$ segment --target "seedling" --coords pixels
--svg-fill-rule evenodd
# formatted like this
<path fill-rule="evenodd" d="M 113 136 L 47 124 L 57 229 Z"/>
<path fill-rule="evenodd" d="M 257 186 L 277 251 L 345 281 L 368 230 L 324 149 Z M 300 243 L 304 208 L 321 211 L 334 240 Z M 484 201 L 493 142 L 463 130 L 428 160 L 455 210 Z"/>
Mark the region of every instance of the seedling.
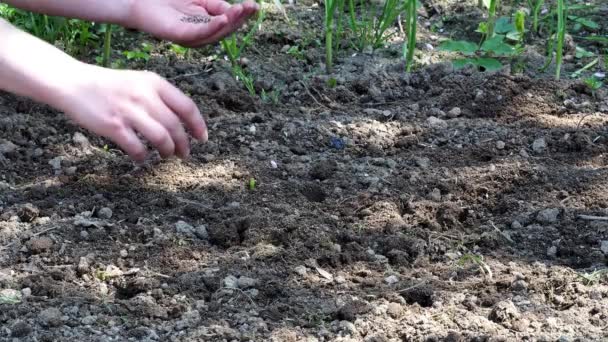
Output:
<path fill-rule="evenodd" d="M 543 5 L 545 1 L 543 0 L 528 0 L 528 4 L 531 10 L 531 11 L 533 18 L 533 31 L 538 34 L 539 24 L 539 16 Z"/>
<path fill-rule="evenodd" d="M 417 20 L 417 10 L 418 0 L 407 0 L 406 19 L 407 33 L 408 37 L 407 40 L 407 44 L 408 45 L 404 44 L 404 48 L 406 49 L 406 71 L 411 72 L 416 44 Z"/>
<path fill-rule="evenodd" d="M 563 63 L 563 53 L 565 37 L 566 29 L 566 18 L 567 20 L 566 11 L 566 7 L 565 0 L 557 0 L 557 24 L 556 63 L 556 71 L 555 76 L 556 80 L 560 79 L 562 63 Z"/>
<path fill-rule="evenodd" d="M 364 13 L 361 16 L 361 20 L 357 20 L 357 16 L 355 12 L 355 0 L 349 0 L 349 11 L 350 27 L 355 37 L 355 46 L 358 50 L 362 51 L 368 48 L 376 49 L 382 47 L 386 40 L 390 38 L 392 34 L 387 35 L 386 32 L 396 21 L 399 15 L 404 9 L 399 0 L 386 0 L 380 12 L 374 3 L 360 0 L 360 7 Z M 419 2 L 414 0 L 415 3 Z"/>
<path fill-rule="evenodd" d="M 104 37 L 104 45 L 102 62 L 102 66 L 107 67 L 108 67 L 110 63 L 111 51 L 112 28 L 112 27 L 111 23 L 104 25 L 105 30 Z"/>
<path fill-rule="evenodd" d="M 147 43 L 142 43 L 141 48 L 137 48 L 133 50 L 125 51 L 124 50 L 123 54 L 127 59 L 128 60 L 143 61 L 147 62 L 150 58 L 150 53 L 152 50 L 152 45 Z"/>
<path fill-rule="evenodd" d="M 190 51 L 190 49 L 176 44 L 171 44 L 170 46 L 170 50 L 178 56 L 187 57 Z"/>
<path fill-rule="evenodd" d="M 600 270 L 597 270 L 590 273 L 579 273 L 578 275 L 584 285 L 589 286 L 598 284 L 602 279 L 603 278 L 608 278 L 608 269 L 604 269 Z"/>
<path fill-rule="evenodd" d="M 471 263 L 478 266 L 481 273 L 488 279 L 492 279 L 493 274 L 490 268 L 484 260 L 483 257 L 484 256 L 468 253 L 459 258 L 457 263 L 460 267 L 464 267 L 466 264 Z"/>
<path fill-rule="evenodd" d="M 327 73 L 333 73 L 333 49 L 334 15 L 338 7 L 342 7 L 342 5 L 338 6 L 341 1 L 343 3 L 344 0 L 325 0 L 325 37 L 326 59 L 326 69 Z"/>
<path fill-rule="evenodd" d="M 590 89 L 593 95 L 594 97 L 595 95 L 597 90 L 599 90 L 603 85 L 602 81 L 601 81 L 595 77 L 591 76 L 593 77 L 586 78 L 584 81 L 585 85 Z"/>
<path fill-rule="evenodd" d="M 252 177 L 253 178 L 250 178 L 248 182 L 248 186 L 249 190 L 253 190 L 252 191 L 256 189 L 257 184 L 256 179 Z"/>

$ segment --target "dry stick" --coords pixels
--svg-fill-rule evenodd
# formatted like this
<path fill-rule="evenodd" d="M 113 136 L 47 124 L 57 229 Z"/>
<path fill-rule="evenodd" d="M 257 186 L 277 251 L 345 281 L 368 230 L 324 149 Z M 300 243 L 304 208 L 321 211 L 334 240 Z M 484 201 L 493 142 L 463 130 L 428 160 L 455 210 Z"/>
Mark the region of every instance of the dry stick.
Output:
<path fill-rule="evenodd" d="M 201 75 L 209 72 L 209 70 L 205 70 L 205 71 L 198 72 L 186 74 L 179 75 L 171 78 L 168 79 L 170 80 L 175 80 L 179 79 L 184 78 Z"/>
<path fill-rule="evenodd" d="M 319 106 L 324 107 L 329 109 L 328 107 L 320 103 L 310 91 L 306 84 L 302 81 L 299 81 L 300 83 L 305 89 L 308 94 L 314 101 L 314 102 L 318 104 Z"/>
<path fill-rule="evenodd" d="M 36 233 L 31 236 L 31 238 L 39 236 L 53 230 L 57 229 L 59 227 L 51 227 L 40 232 Z M 0 248 L 0 251 L 6 250 L 16 243 L 16 241 L 14 241 Z"/>
<path fill-rule="evenodd" d="M 409 291 L 413 289 L 421 286 L 427 283 L 428 281 L 429 280 L 425 280 L 419 283 L 404 289 L 398 290 L 397 292 L 401 293 Z"/>

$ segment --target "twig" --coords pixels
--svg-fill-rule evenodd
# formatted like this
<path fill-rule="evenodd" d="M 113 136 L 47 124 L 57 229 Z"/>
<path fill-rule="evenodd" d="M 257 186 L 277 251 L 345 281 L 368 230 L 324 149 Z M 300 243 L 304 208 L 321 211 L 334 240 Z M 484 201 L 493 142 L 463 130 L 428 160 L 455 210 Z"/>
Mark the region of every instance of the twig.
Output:
<path fill-rule="evenodd" d="M 175 80 L 179 79 L 184 78 L 201 75 L 202 74 L 208 73 L 211 70 L 206 70 L 198 72 L 197 72 L 185 74 L 174 76 L 176 77 L 169 78 L 169 80 Z"/>
<path fill-rule="evenodd" d="M 299 82 L 305 89 L 308 94 L 313 100 L 316 103 L 320 106 L 329 109 L 328 107 L 320 103 L 316 98 L 310 91 L 306 84 L 302 81 L 299 81 Z"/>
<path fill-rule="evenodd" d="M 495 225 L 491 220 L 490 223 L 495 230 L 502 236 L 511 243 L 515 243 L 514 242 L 508 235 L 503 232 L 497 227 Z"/>
<path fill-rule="evenodd" d="M 585 215 L 579 215 L 576 217 L 583 220 L 594 221 L 608 221 L 608 217 L 599 216 Z"/>
<path fill-rule="evenodd" d="M 425 280 L 419 283 L 404 289 L 398 290 L 397 292 L 401 293 L 409 291 L 413 289 L 421 286 L 427 283 L 429 281 Z"/>

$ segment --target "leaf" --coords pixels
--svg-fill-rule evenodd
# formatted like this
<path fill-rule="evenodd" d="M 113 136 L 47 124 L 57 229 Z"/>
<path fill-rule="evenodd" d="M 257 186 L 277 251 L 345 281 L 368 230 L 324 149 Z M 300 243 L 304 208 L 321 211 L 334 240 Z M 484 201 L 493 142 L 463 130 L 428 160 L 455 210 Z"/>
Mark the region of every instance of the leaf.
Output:
<path fill-rule="evenodd" d="M 478 66 L 482 67 L 487 71 L 496 71 L 502 69 L 503 65 L 502 66 L 501 62 L 496 59 L 492 58 L 479 58 L 475 61 Z"/>
<path fill-rule="evenodd" d="M 596 22 L 592 20 L 583 17 L 569 16 L 568 15 L 568 19 L 572 20 L 584 26 L 589 29 L 596 30 L 600 28 L 600 25 Z"/>
<path fill-rule="evenodd" d="M 443 51 L 458 52 L 462 53 L 466 55 L 473 55 L 477 50 L 477 45 L 474 43 L 466 41 L 455 41 L 449 40 L 444 42 L 439 46 L 439 50 Z"/>
<path fill-rule="evenodd" d="M 577 46 L 576 48 L 576 52 L 575 57 L 577 58 L 581 58 L 594 57 L 595 55 L 595 54 L 589 51 L 588 51 L 581 47 Z"/>
<path fill-rule="evenodd" d="M 522 33 L 514 31 L 507 33 L 506 38 L 513 41 L 520 41 L 522 38 Z"/>
<path fill-rule="evenodd" d="M 463 59 L 457 59 L 452 62 L 453 65 L 455 69 L 460 69 L 464 68 L 468 65 L 476 65 L 475 60 L 470 58 L 465 58 Z"/>
<path fill-rule="evenodd" d="M 7 304 L 11 305 L 13 304 L 17 304 L 21 302 L 21 293 L 15 290 L 9 289 L 5 289 L 0 291 L 0 304 Z"/>
<path fill-rule="evenodd" d="M 489 9 L 490 8 L 491 0 L 483 0 L 483 4 L 485 8 Z"/>
<path fill-rule="evenodd" d="M 482 51 L 495 54 L 501 56 L 507 56 L 515 54 L 515 49 L 510 45 L 504 42 L 504 36 L 496 35 L 490 39 L 486 40 L 481 47 Z"/>
<path fill-rule="evenodd" d="M 590 36 L 586 37 L 583 37 L 583 39 L 590 41 L 598 42 L 604 44 L 608 44 L 608 36 Z"/>
<path fill-rule="evenodd" d="M 511 23 L 510 18 L 506 17 L 501 17 L 496 20 L 495 27 L 495 33 L 500 34 L 505 34 L 512 31 L 516 31 L 515 26 Z"/>

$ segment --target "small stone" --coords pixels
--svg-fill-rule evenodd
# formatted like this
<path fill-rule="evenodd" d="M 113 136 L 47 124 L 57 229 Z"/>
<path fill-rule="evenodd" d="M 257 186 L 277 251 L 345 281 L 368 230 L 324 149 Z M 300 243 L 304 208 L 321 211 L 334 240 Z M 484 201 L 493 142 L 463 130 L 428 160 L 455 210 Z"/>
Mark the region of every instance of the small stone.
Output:
<path fill-rule="evenodd" d="M 307 275 L 307 268 L 305 266 L 301 265 L 294 268 L 295 273 L 296 273 L 303 277 Z"/>
<path fill-rule="evenodd" d="M 489 316 L 489 319 L 497 323 L 501 323 L 511 321 L 515 319 L 519 318 L 520 315 L 518 310 L 512 302 L 508 300 L 504 300 L 506 301 L 501 301 L 495 304 Z"/>
<path fill-rule="evenodd" d="M 516 220 L 512 222 L 511 227 L 512 229 L 517 230 L 522 229 L 523 227 L 523 225 L 517 220 Z"/>
<path fill-rule="evenodd" d="M 558 218 L 561 212 L 559 208 L 548 208 L 550 209 L 545 209 L 540 211 L 537 216 L 537 221 L 541 223 L 547 223 L 549 224 L 558 222 Z"/>
<path fill-rule="evenodd" d="M 8 155 L 14 153 L 18 148 L 18 146 L 13 143 L 9 141 L 5 141 L 5 142 L 0 144 L 0 154 Z"/>
<path fill-rule="evenodd" d="M 602 240 L 600 244 L 600 249 L 604 255 L 607 255 L 608 257 L 608 240 Z"/>
<path fill-rule="evenodd" d="M 433 201 L 437 202 L 441 201 L 442 195 L 441 197 L 441 192 L 438 188 L 434 188 L 429 194 L 429 199 L 431 199 Z"/>
<path fill-rule="evenodd" d="M 175 227 L 177 231 L 177 233 L 185 235 L 190 235 L 194 234 L 194 227 L 191 225 L 183 221 L 178 221 L 175 225 Z"/>
<path fill-rule="evenodd" d="M 59 327 L 62 323 L 62 314 L 60 310 L 56 308 L 49 308 L 40 312 L 38 316 L 39 321 L 42 326 L 53 327 Z"/>
<path fill-rule="evenodd" d="M 359 333 L 358 332 L 355 325 L 351 322 L 347 321 L 340 321 L 340 329 L 344 332 L 350 334 L 351 336 L 355 336 Z"/>
<path fill-rule="evenodd" d="M 206 226 L 204 225 L 200 225 L 195 228 L 194 233 L 199 239 L 203 240 L 207 240 L 209 237 L 208 231 Z"/>
<path fill-rule="evenodd" d="M 506 146 L 505 142 L 501 141 L 497 141 L 496 144 L 496 148 L 499 150 L 503 150 Z"/>
<path fill-rule="evenodd" d="M 391 302 L 390 304 L 389 302 L 387 309 L 387 313 L 390 317 L 394 319 L 398 319 L 402 317 L 404 313 L 404 310 L 401 304 L 393 302 Z"/>
<path fill-rule="evenodd" d="M 121 258 L 127 258 L 128 256 L 128 251 L 124 249 L 122 250 L 120 250 L 119 254 Z"/>
<path fill-rule="evenodd" d="M 432 116 L 430 116 L 427 120 L 427 122 L 431 128 L 440 130 L 449 128 L 448 127 L 448 125 L 446 121 L 442 119 Z"/>
<path fill-rule="evenodd" d="M 100 209 L 99 210 L 97 213 L 97 217 L 101 218 L 99 219 L 104 219 L 108 220 L 112 218 L 113 213 L 111 209 L 107 207 L 104 207 Z"/>
<path fill-rule="evenodd" d="M 555 258 L 557 254 L 557 246 L 550 246 L 547 250 L 547 256 L 552 257 L 550 258 Z"/>
<path fill-rule="evenodd" d="M 32 328 L 29 324 L 24 321 L 20 320 L 17 320 L 10 328 L 11 332 L 11 337 L 17 337 L 15 338 L 24 337 L 31 333 L 33 329 Z"/>
<path fill-rule="evenodd" d="M 346 282 L 346 280 L 344 276 L 340 275 L 339 275 L 334 278 L 336 279 L 334 279 L 337 284 L 342 284 Z"/>
<path fill-rule="evenodd" d="M 82 147 L 86 147 L 90 146 L 90 143 L 87 137 L 83 134 L 79 132 L 76 132 L 71 140 L 75 143 L 81 146 Z"/>
<path fill-rule="evenodd" d="M 276 161 L 272 160 L 270 162 L 272 170 L 273 169 L 277 169 L 278 167 L 278 165 Z"/>
<path fill-rule="evenodd" d="M 522 149 L 519 151 L 519 155 L 523 158 L 525 159 L 529 158 L 529 155 L 527 151 L 525 150 L 527 149 Z"/>
<path fill-rule="evenodd" d="M 52 166 L 54 170 L 61 170 L 61 165 L 63 158 L 64 157 L 59 156 L 52 159 L 47 163 Z"/>
<path fill-rule="evenodd" d="M 32 295 L 32 291 L 31 288 L 28 287 L 21 290 L 22 297 L 23 296 L 25 298 L 30 297 Z"/>
<path fill-rule="evenodd" d="M 91 325 L 95 324 L 97 320 L 97 316 L 89 315 L 90 316 L 83 317 L 80 321 L 81 324 L 84 325 Z"/>
<path fill-rule="evenodd" d="M 89 233 L 87 231 L 83 230 L 80 233 L 80 235 L 83 240 L 87 240 L 89 237 Z"/>
<path fill-rule="evenodd" d="M 532 150 L 537 153 L 541 153 L 545 151 L 547 147 L 547 144 L 545 139 L 543 138 L 539 138 L 535 140 L 532 145 Z"/>
<path fill-rule="evenodd" d="M 256 127 L 255 125 L 251 125 L 248 130 L 250 134 L 255 134 L 256 132 Z"/>
<path fill-rule="evenodd" d="M 235 289 L 238 288 L 238 279 L 234 276 L 230 275 L 226 277 L 225 277 L 223 281 L 224 287 L 231 289 Z"/>
<path fill-rule="evenodd" d="M 517 292 L 522 291 L 526 291 L 528 288 L 528 284 L 523 280 L 516 280 L 512 285 L 512 290 Z"/>
<path fill-rule="evenodd" d="M 317 267 L 316 268 L 317 272 L 324 278 L 330 281 L 334 280 L 333 279 L 333 276 L 328 272 L 321 268 Z"/>
<path fill-rule="evenodd" d="M 458 107 L 454 107 L 447 113 L 448 117 L 453 118 L 459 117 L 460 116 L 462 112 L 460 108 Z"/>
<path fill-rule="evenodd" d="M 426 157 L 420 157 L 415 159 L 415 162 L 417 166 L 423 169 L 428 169 L 430 166 L 430 159 Z"/>
<path fill-rule="evenodd" d="M 38 208 L 33 205 L 29 203 L 24 204 L 19 210 L 18 216 L 22 222 L 30 222 L 34 221 L 38 216 L 39 218 L 40 211 Z"/>
<path fill-rule="evenodd" d="M 394 275 L 390 275 L 384 279 L 385 283 L 388 283 L 386 284 L 391 285 L 399 282 L 399 278 L 398 277 Z"/>
<path fill-rule="evenodd" d="M 238 288 L 243 289 L 251 288 L 255 287 L 258 283 L 258 281 L 259 280 L 248 277 L 241 277 L 237 280 L 237 284 Z"/>
<path fill-rule="evenodd" d="M 50 250 L 53 246 L 54 244 L 53 240 L 48 237 L 34 237 L 29 241 L 28 245 L 29 251 L 33 254 L 38 254 L 43 253 Z"/>

